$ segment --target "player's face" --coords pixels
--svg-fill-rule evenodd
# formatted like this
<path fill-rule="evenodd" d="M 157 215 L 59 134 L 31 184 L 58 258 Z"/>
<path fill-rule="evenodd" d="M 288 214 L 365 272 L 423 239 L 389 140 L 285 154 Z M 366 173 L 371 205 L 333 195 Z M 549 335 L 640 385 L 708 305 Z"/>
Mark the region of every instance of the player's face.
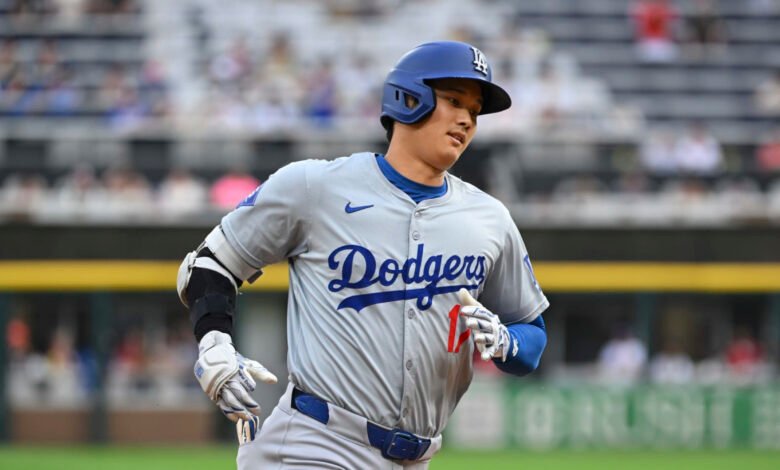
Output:
<path fill-rule="evenodd" d="M 428 165 L 440 171 L 446 171 L 455 164 L 460 156 L 470 143 L 476 131 L 477 117 L 481 110 L 483 101 L 481 87 L 474 81 L 466 79 L 441 79 L 432 83 L 437 100 L 435 109 L 428 118 L 414 125 L 415 154 Z"/>

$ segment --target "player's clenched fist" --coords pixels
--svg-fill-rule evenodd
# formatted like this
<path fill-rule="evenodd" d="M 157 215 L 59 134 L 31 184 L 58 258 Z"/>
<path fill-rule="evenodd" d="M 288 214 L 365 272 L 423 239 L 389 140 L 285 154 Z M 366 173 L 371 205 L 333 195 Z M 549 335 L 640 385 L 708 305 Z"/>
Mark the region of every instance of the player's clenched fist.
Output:
<path fill-rule="evenodd" d="M 487 309 L 475 299 L 470 294 L 466 289 L 461 288 L 458 292 L 458 296 L 461 306 L 460 313 L 466 320 L 466 325 L 472 332 L 473 339 L 484 361 L 495 358 L 505 361 L 509 350 L 510 338 L 506 326 L 502 324 L 498 317 Z"/>
<path fill-rule="evenodd" d="M 234 422 L 241 418 L 247 420 L 252 419 L 253 414 L 260 414 L 260 405 L 249 395 L 256 387 L 256 379 L 272 384 L 277 382 L 277 377 L 256 361 L 244 358 L 234 347 L 230 335 L 217 331 L 211 331 L 202 338 L 199 344 L 199 357 L 194 366 L 194 373 L 204 391 L 212 401 L 216 403 L 224 414 Z"/>

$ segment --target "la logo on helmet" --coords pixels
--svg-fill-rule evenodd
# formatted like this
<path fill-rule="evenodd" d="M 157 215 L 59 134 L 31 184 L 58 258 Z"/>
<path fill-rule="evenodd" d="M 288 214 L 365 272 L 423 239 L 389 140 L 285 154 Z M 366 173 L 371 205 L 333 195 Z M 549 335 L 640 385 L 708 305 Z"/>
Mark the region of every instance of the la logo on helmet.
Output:
<path fill-rule="evenodd" d="M 485 75 L 489 74 L 488 73 L 488 65 L 487 60 L 483 52 L 476 48 L 472 46 L 471 48 L 473 52 L 474 56 L 473 64 L 475 65 L 474 69 L 480 72 Z"/>

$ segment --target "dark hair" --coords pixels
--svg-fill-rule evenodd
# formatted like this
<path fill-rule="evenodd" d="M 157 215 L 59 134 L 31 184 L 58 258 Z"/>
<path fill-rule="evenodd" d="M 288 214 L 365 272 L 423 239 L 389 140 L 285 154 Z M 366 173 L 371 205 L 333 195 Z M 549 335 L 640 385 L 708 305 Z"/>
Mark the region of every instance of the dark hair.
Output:
<path fill-rule="evenodd" d="M 386 121 L 383 121 L 384 126 L 386 130 L 386 138 L 388 142 L 389 143 L 392 139 L 395 122 L 394 120 L 388 118 Z"/>

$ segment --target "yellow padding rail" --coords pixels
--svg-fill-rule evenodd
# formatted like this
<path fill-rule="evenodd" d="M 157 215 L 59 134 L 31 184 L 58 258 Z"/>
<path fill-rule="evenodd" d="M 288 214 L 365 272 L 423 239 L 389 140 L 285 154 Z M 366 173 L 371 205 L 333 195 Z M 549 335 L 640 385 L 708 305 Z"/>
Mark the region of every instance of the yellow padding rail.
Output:
<path fill-rule="evenodd" d="M 545 292 L 624 292 L 647 291 L 701 292 L 780 292 L 780 263 L 661 263 L 639 262 L 538 262 L 534 264 L 537 277 Z M 179 261 L 70 260 L 36 261 L 0 261 L 0 291 L 17 292 L 92 291 L 147 291 L 174 290 Z M 287 265 L 281 264 L 266 268 L 265 273 L 256 283 L 243 289 L 252 291 L 285 291 L 288 286 Z"/>

